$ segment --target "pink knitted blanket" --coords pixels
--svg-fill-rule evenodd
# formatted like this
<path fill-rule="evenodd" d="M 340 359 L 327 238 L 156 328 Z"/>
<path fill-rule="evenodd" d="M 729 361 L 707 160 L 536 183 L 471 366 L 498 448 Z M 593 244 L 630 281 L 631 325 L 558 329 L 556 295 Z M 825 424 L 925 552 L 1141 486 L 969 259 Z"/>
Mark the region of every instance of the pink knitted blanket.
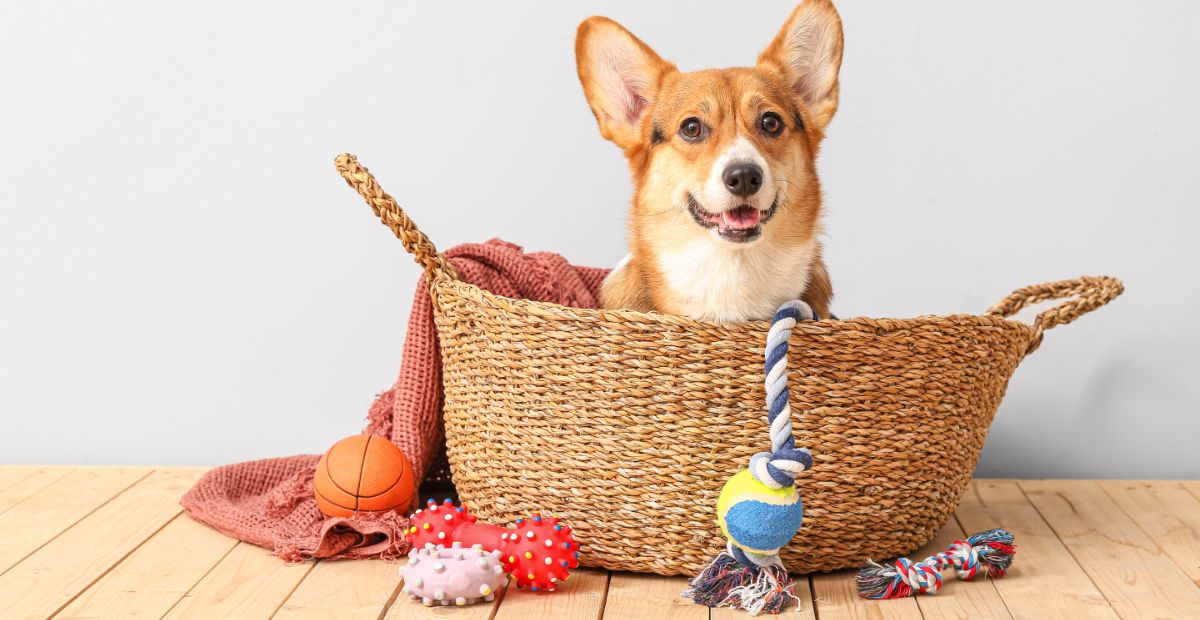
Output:
<path fill-rule="evenodd" d="M 312 481 L 318 455 L 302 455 L 226 465 L 207 472 L 180 502 L 192 517 L 238 539 L 269 548 L 285 560 L 296 561 L 311 558 L 396 557 L 408 551 L 400 534 L 408 520 L 395 512 L 373 517 L 360 515 L 349 518 L 326 518 L 320 513 L 313 498 Z M 443 443 L 441 362 L 431 300 L 422 276 L 411 309 L 399 377 L 392 387 L 378 396 L 369 412 L 366 432 L 388 437 L 409 457 L 419 482 L 426 474 Z M 495 238 L 485 243 L 458 245 L 445 253 L 458 270 L 462 279 L 499 295 L 588 308 L 598 307 L 597 291 L 608 270 L 574 266 L 555 253 L 526 253 L 518 246 Z"/>

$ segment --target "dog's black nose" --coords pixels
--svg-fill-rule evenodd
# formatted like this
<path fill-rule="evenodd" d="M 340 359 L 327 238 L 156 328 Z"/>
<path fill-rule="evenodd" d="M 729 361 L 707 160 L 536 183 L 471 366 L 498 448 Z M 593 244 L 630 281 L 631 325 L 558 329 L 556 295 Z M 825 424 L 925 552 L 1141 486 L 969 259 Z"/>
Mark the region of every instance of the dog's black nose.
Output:
<path fill-rule="evenodd" d="M 723 172 L 723 181 L 727 189 L 736 196 L 747 197 L 756 193 L 762 185 L 763 177 L 761 168 L 757 164 L 746 162 L 730 164 Z"/>

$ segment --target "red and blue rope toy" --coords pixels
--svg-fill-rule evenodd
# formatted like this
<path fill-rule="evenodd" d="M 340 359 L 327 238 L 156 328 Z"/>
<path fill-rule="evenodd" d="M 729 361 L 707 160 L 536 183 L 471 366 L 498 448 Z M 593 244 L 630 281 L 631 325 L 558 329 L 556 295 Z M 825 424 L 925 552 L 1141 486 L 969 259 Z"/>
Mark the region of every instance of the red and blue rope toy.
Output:
<path fill-rule="evenodd" d="M 995 578 L 1003 578 L 1012 562 L 1016 550 L 1012 534 L 1002 529 L 994 529 L 972 535 L 965 540 L 956 540 L 945 551 L 915 563 L 903 557 L 897 559 L 891 567 L 870 560 L 860 570 L 856 578 L 857 590 L 861 597 L 871 599 L 888 599 L 909 597 L 919 594 L 935 595 L 943 586 L 942 569 L 953 568 L 960 580 L 971 581 L 980 576 Z"/>

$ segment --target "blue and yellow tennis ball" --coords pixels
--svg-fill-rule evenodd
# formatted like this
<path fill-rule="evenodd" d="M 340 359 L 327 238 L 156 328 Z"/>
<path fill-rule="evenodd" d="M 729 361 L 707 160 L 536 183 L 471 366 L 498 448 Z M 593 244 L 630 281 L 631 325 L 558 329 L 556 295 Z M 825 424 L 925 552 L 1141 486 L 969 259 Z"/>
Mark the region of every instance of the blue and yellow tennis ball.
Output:
<path fill-rule="evenodd" d="M 727 539 L 742 550 L 762 555 L 774 554 L 777 550 L 787 544 L 800 528 L 802 521 L 802 503 L 794 485 L 774 490 L 755 479 L 749 470 L 743 470 L 731 477 L 723 487 L 717 502 L 717 522 Z"/>

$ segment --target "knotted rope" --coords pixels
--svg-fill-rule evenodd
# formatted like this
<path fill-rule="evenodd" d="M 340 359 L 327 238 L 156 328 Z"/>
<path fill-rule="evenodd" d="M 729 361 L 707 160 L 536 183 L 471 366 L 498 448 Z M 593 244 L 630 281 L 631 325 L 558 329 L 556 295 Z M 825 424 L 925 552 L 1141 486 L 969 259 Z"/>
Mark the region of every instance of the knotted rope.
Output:
<path fill-rule="evenodd" d="M 1002 578 L 1013 561 L 1015 547 L 1012 534 L 1000 528 L 971 535 L 966 541 L 956 540 L 945 551 L 915 563 L 903 557 L 897 559 L 892 568 L 872 561 L 862 568 L 855 579 L 860 596 L 871 599 L 904 598 L 919 593 L 932 595 L 938 592 L 944 583 L 940 570 L 953 567 L 960 580 L 971 581 L 981 574 L 985 577 Z"/>
<path fill-rule="evenodd" d="M 787 367 L 788 342 L 793 328 L 799 321 L 818 320 L 811 308 L 803 302 L 795 300 L 782 305 L 773 317 L 766 341 L 764 366 L 767 409 L 772 452 L 758 452 L 750 458 L 749 468 L 755 479 L 773 489 L 777 489 L 793 485 L 797 475 L 812 468 L 813 461 L 810 451 L 805 448 L 796 449 L 792 430 Z"/>
<path fill-rule="evenodd" d="M 792 581 L 778 554 L 778 548 L 792 538 L 801 525 L 802 503 L 794 487 L 797 476 L 814 465 L 809 450 L 796 448 L 792 432 L 787 363 L 789 337 L 797 322 L 818 319 L 804 301 L 790 301 L 781 306 L 774 316 L 767 336 L 764 354 L 765 391 L 771 450 L 753 454 L 746 469 L 727 480 L 718 499 L 718 522 L 727 536 L 726 550 L 722 552 L 691 581 L 683 596 L 708 607 L 727 606 L 745 610 L 751 614 L 778 613 L 800 601 Z"/>

